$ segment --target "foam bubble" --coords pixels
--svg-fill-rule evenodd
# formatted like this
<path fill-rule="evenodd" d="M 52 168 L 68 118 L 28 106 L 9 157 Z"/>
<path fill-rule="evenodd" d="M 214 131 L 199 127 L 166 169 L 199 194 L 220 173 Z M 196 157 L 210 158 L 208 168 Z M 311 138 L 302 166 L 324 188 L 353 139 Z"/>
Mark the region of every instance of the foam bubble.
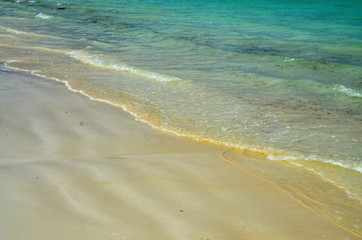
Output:
<path fill-rule="evenodd" d="M 357 91 L 350 88 L 348 88 L 344 86 L 341 84 L 335 84 L 333 90 L 339 91 L 338 92 L 342 93 L 351 97 L 360 97 L 361 99 L 362 95 L 362 94 L 358 92 Z"/>
<path fill-rule="evenodd" d="M 286 58 L 282 61 L 286 63 L 289 62 L 293 62 L 297 59 L 293 58 L 289 58 L 285 57 Z"/>
<path fill-rule="evenodd" d="M 52 16 L 41 13 L 38 14 L 34 17 L 41 19 L 50 19 L 54 17 Z"/>

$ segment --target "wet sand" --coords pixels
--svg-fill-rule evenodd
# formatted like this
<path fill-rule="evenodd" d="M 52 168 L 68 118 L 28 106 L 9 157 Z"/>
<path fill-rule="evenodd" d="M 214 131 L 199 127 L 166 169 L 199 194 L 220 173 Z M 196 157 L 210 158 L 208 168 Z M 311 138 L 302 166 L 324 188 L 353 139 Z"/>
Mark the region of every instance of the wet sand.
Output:
<path fill-rule="evenodd" d="M 165 134 L 137 121 L 121 110 L 103 103 L 93 101 L 81 95 L 68 91 L 63 84 L 26 73 L 9 69 L 1 65 L 0 78 L 0 205 L 0 239 L 173 239 L 177 240 L 196 239 L 225 239 L 229 240 L 252 239 L 268 240 L 319 239 L 360 239 L 358 235 L 351 233 L 323 217 L 320 213 L 301 204 L 271 181 L 239 168 L 222 159 L 226 149 Z"/>

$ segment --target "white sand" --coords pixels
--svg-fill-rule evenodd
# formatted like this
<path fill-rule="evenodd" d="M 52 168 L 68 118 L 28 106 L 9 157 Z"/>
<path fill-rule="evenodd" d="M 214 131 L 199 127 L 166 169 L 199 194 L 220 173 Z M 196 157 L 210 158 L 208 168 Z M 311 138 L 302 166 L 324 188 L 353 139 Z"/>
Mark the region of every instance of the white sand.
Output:
<path fill-rule="evenodd" d="M 220 155 L 225 149 L 164 134 L 136 121 L 121 110 L 68 91 L 62 84 L 45 79 L 37 78 L 27 73 L 8 71 L 1 65 L 0 78 L 0 218 L 0 239 L 130 239 L 184 240 L 217 239 L 234 240 L 251 239 L 269 240 L 318 239 L 361 239 L 357 236 L 324 219 L 318 212 L 304 207 L 270 181 L 246 172 L 222 160 Z"/>

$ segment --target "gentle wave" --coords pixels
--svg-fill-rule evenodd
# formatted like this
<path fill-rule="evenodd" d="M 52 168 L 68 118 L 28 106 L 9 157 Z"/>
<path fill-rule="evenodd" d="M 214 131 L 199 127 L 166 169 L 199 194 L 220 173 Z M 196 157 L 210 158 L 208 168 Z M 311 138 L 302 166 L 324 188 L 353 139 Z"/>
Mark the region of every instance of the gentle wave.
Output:
<path fill-rule="evenodd" d="M 153 80 L 159 82 L 170 82 L 181 81 L 181 79 L 179 78 L 166 75 L 137 68 L 130 66 L 126 64 L 117 62 L 118 63 L 113 63 L 106 59 L 102 59 L 102 56 L 89 54 L 83 51 L 70 51 L 68 55 L 84 63 L 93 65 L 99 67 L 128 73 L 145 78 Z"/>
<path fill-rule="evenodd" d="M 275 154 L 267 154 L 267 158 L 270 160 L 277 161 L 283 161 L 292 162 L 296 160 L 300 160 L 301 159 L 309 161 L 322 162 L 347 169 L 353 170 L 362 173 L 362 167 L 360 163 L 358 162 L 354 162 L 352 163 L 335 160 L 331 160 L 320 158 L 316 156 L 311 156 L 299 155 L 301 156 L 296 155 L 292 156 L 293 155 Z"/>
<path fill-rule="evenodd" d="M 18 35 L 23 34 L 29 34 L 27 33 L 22 31 L 7 27 L 0 26 L 0 29 L 4 29 L 6 31 L 10 33 L 16 34 L 20 34 Z"/>
<path fill-rule="evenodd" d="M 2 30 L 12 34 L 21 35 L 29 35 L 37 37 L 50 37 L 50 36 L 38 34 L 37 33 L 27 32 L 21 31 L 13 28 L 2 26 L 0 26 L 0 30 Z M 54 38 L 53 36 L 52 38 Z"/>
<path fill-rule="evenodd" d="M 35 18 L 42 19 L 50 19 L 54 17 L 49 15 L 48 15 L 41 13 L 40 13 L 36 15 Z"/>
<path fill-rule="evenodd" d="M 357 91 L 350 88 L 348 88 L 344 86 L 341 84 L 335 84 L 333 90 L 334 90 L 349 96 L 352 97 L 357 97 L 361 98 L 362 96 L 362 94 L 358 92 Z"/>
<path fill-rule="evenodd" d="M 342 185 L 341 185 L 337 182 L 332 179 L 325 176 L 325 174 L 324 174 L 313 169 L 314 168 L 307 167 L 301 164 L 293 162 L 291 162 L 289 163 L 298 167 L 301 167 L 307 170 L 312 172 L 317 175 L 321 177 L 324 181 L 332 183 L 332 184 L 340 189 L 344 190 L 348 196 L 349 198 L 357 200 L 362 203 L 362 199 L 357 195 L 347 189 Z"/>

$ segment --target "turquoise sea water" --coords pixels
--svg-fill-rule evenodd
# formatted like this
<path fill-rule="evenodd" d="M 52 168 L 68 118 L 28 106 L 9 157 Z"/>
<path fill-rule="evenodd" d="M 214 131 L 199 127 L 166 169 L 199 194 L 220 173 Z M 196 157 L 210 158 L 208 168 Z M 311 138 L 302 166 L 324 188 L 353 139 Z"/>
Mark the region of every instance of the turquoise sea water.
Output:
<path fill-rule="evenodd" d="M 362 163 L 362 2 L 358 0 L 301 1 L 263 0 L 249 1 L 245 0 L 225 1 L 218 0 L 182 1 L 169 0 L 137 1 L 64 0 L 54 1 L 0 0 L 0 26 L 1 46 L 21 49 L 13 60 L 19 61 L 17 67 L 69 82 L 73 87 L 91 96 L 121 105 L 139 119 L 161 130 L 192 138 L 242 150 L 250 150 L 264 154 L 272 161 L 285 161 L 312 171 L 345 190 L 353 198 L 362 200 Z M 22 64 L 25 60 L 18 56 L 30 49 L 35 49 L 55 54 L 51 61 L 42 61 L 38 55 L 32 56 L 32 61 Z M 95 70 L 89 75 L 65 66 L 70 64 L 68 58 L 85 63 Z"/>

